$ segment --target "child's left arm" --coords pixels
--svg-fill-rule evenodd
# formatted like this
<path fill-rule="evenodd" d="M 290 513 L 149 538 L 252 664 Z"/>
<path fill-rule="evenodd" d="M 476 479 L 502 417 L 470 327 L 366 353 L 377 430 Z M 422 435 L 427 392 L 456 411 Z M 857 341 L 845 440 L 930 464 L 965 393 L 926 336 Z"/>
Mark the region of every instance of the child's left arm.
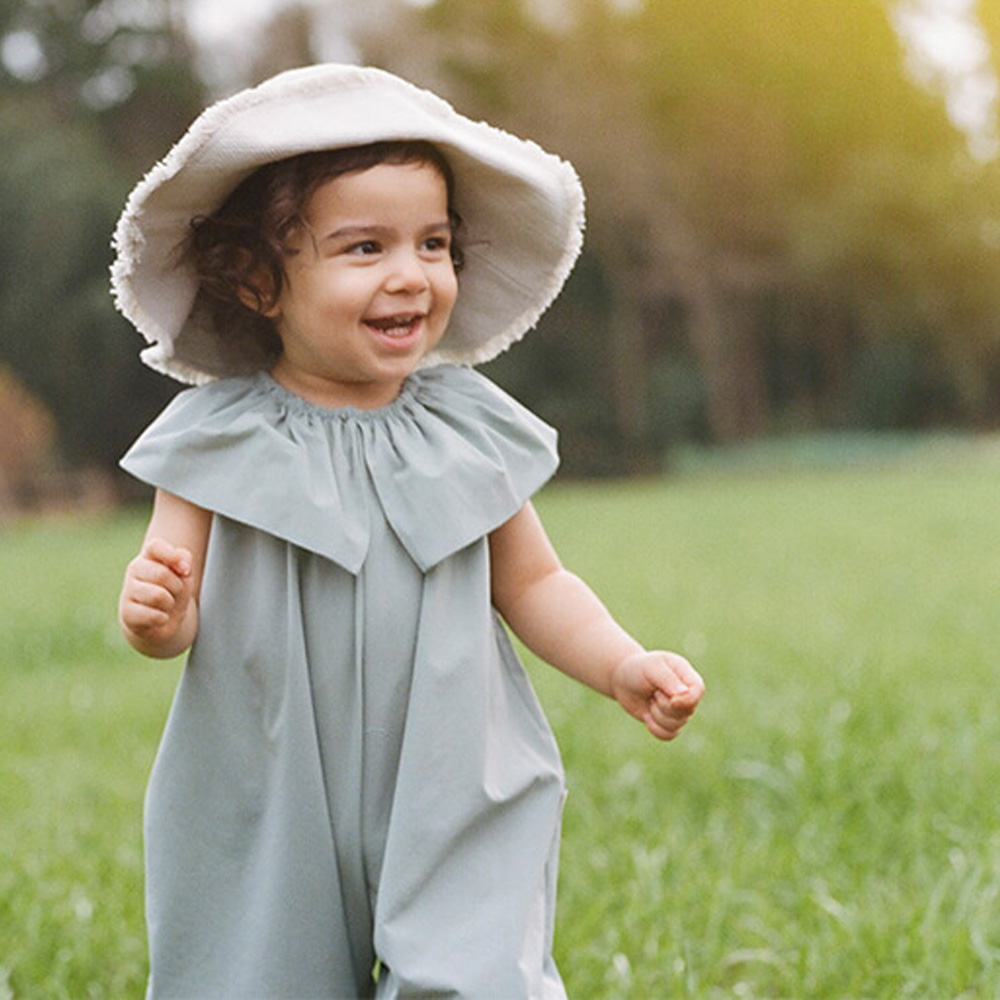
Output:
<path fill-rule="evenodd" d="M 532 505 L 528 502 L 516 515 L 490 535 L 492 598 L 496 608 L 521 640 L 540 657 L 577 680 L 618 701 L 627 712 L 643 722 L 654 736 L 667 741 L 676 737 L 697 706 L 705 690 L 701 677 L 682 656 L 664 651 L 647 651 L 621 627 L 593 592 L 581 579 L 563 567 Z"/>

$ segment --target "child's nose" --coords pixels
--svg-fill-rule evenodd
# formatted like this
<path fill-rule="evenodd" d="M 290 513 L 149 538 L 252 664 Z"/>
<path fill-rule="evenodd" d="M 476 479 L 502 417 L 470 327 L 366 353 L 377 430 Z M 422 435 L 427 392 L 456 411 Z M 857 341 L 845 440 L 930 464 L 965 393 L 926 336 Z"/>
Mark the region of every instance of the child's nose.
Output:
<path fill-rule="evenodd" d="M 427 287 L 428 279 L 424 264 L 416 253 L 405 251 L 401 251 L 393 255 L 390 272 L 386 284 L 388 291 L 420 291 Z"/>

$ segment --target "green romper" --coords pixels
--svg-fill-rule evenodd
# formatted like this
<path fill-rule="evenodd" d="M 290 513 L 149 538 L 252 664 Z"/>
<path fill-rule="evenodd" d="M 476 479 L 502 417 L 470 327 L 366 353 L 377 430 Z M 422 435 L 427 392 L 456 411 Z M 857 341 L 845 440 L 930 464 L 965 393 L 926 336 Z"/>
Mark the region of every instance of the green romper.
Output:
<path fill-rule="evenodd" d="M 150 975 L 148 997 L 227 998 L 437 997 L 565 998 L 551 954 L 563 774 L 554 738 L 491 602 L 487 534 L 512 516 L 551 475 L 557 464 L 554 432 L 478 373 L 466 368 L 443 366 L 416 372 L 389 406 L 373 411 L 319 408 L 284 390 L 266 373 L 226 379 L 180 393 L 121 461 L 132 475 L 213 512 L 201 598 L 200 629 L 177 690 L 147 791 L 145 821 Z"/>

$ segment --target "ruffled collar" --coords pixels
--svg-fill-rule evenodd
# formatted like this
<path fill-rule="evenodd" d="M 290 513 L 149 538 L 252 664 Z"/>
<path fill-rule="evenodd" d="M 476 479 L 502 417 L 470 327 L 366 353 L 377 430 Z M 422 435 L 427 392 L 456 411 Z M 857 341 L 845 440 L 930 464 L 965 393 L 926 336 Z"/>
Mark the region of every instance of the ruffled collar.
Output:
<path fill-rule="evenodd" d="M 398 397 L 382 409 L 325 409 L 292 394 L 266 373 L 222 380 L 180 393 L 123 458 L 122 466 L 136 477 L 205 508 L 321 554 L 355 574 L 363 566 L 370 539 L 370 520 L 376 504 L 415 563 L 425 571 L 493 530 L 510 517 L 553 473 L 558 463 L 555 432 L 482 375 L 464 367 L 440 366 L 417 372 L 408 379 Z"/>
<path fill-rule="evenodd" d="M 241 381 L 263 397 L 272 397 L 272 405 L 303 418 L 342 423 L 347 422 L 367 423 L 390 422 L 398 413 L 411 405 L 427 387 L 427 381 L 419 371 L 405 380 L 397 397 L 384 406 L 376 408 L 363 408 L 351 406 L 327 407 L 311 402 L 284 387 L 268 371 L 259 371 L 242 379 L 233 379 L 234 384 Z"/>

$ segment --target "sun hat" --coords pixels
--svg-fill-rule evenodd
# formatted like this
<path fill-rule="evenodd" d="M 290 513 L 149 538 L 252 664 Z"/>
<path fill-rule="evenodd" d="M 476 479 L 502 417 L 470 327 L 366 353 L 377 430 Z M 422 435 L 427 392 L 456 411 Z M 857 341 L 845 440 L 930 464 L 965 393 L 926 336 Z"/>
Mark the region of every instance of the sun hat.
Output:
<path fill-rule="evenodd" d="M 150 366 L 183 382 L 198 383 L 259 368 L 262 359 L 247 354 L 233 338 L 222 337 L 196 303 L 198 283 L 193 269 L 178 258 L 192 218 L 214 212 L 239 183 L 261 165 L 305 152 L 368 144 L 380 140 L 423 139 L 435 144 L 448 159 L 456 178 L 456 203 L 463 220 L 462 238 L 465 261 L 459 280 L 459 297 L 444 337 L 423 365 L 445 362 L 474 365 L 491 359 L 523 336 L 551 303 L 568 277 L 583 244 L 584 192 L 573 166 L 531 142 L 459 114 L 444 100 L 385 71 L 366 67 L 325 64 L 287 71 L 208 107 L 168 153 L 133 190 L 115 229 L 112 287 L 116 305 L 149 342 L 141 357 Z"/>

